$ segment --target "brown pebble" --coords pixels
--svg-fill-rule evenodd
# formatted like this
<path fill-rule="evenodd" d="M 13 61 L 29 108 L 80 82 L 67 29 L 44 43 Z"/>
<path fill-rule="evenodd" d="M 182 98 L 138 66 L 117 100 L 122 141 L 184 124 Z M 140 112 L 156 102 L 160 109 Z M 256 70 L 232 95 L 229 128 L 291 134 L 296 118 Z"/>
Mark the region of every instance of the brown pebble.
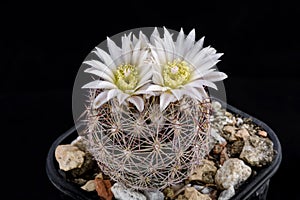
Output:
<path fill-rule="evenodd" d="M 267 132 L 265 131 L 259 130 L 257 134 L 260 136 L 265 137 L 267 137 Z"/>
<path fill-rule="evenodd" d="M 216 144 L 213 148 L 213 153 L 216 154 L 220 154 L 224 147 L 219 144 Z"/>
<path fill-rule="evenodd" d="M 246 138 L 250 136 L 250 135 L 247 129 L 243 128 L 242 128 L 240 129 L 239 129 L 235 135 L 236 137 L 241 138 L 245 140 Z"/>
<path fill-rule="evenodd" d="M 213 190 L 209 195 L 212 200 L 217 200 L 218 198 L 218 191 L 217 190 Z"/>
<path fill-rule="evenodd" d="M 222 166 L 224 162 L 229 159 L 229 157 L 227 153 L 227 149 L 228 148 L 224 147 L 220 154 L 220 163 Z"/>
<path fill-rule="evenodd" d="M 236 130 L 237 129 L 233 126 L 227 125 L 223 127 L 223 131 L 227 134 L 231 134 L 231 135 L 235 134 Z"/>
<path fill-rule="evenodd" d="M 216 154 L 220 154 L 221 152 L 227 144 L 227 142 L 223 142 L 225 143 L 217 144 L 213 147 L 213 153 Z"/>
<path fill-rule="evenodd" d="M 106 200 L 112 200 L 113 196 L 113 194 L 111 190 L 112 185 L 111 184 L 110 180 L 104 180 L 99 178 L 95 178 L 96 188 L 96 189 L 98 196 Z"/>

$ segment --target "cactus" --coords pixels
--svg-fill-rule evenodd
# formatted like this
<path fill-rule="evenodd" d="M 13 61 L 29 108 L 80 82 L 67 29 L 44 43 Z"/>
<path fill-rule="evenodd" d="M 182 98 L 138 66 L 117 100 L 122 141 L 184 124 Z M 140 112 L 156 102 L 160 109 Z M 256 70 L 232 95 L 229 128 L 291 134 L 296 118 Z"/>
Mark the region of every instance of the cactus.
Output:
<path fill-rule="evenodd" d="M 139 63 L 132 63 L 128 57 L 128 52 L 122 52 L 126 48 L 119 49 L 124 58 L 124 62 L 120 62 L 112 67 L 107 66 L 104 71 L 102 65 L 97 67 L 97 62 L 85 62 L 91 65 L 93 70 L 86 71 L 100 76 L 100 79 L 88 84 L 84 88 L 89 88 L 88 99 L 84 115 L 85 131 L 84 137 L 88 142 L 88 147 L 98 164 L 101 170 L 113 180 L 128 187 L 138 190 L 161 189 L 181 182 L 188 177 L 193 170 L 209 152 L 210 130 L 209 122 L 211 106 L 211 102 L 206 88 L 214 85 L 210 82 L 226 78 L 219 72 L 209 69 L 216 64 L 212 62 L 211 66 L 206 66 L 209 73 L 219 73 L 220 77 L 209 80 L 194 78 L 198 75 L 187 60 L 176 58 L 172 62 L 160 63 L 153 61 L 155 56 L 159 54 L 159 48 L 150 44 L 144 45 L 149 41 L 144 40 L 140 43 L 129 40 L 130 35 L 124 36 L 122 41 L 127 40 L 131 45 L 132 51 L 141 51 L 135 55 L 148 55 Z M 213 55 L 205 61 L 216 61 L 220 55 L 215 54 L 214 49 L 208 48 L 201 52 L 203 46 L 198 46 L 198 51 L 193 50 L 196 57 L 198 52 L 203 57 Z M 103 63 L 107 63 L 106 53 L 97 49 L 98 54 Z M 158 38 L 156 29 L 151 36 L 150 41 L 158 40 L 164 42 Z M 109 49 L 116 48 L 109 39 L 108 43 Z M 165 38 L 170 39 L 171 35 L 165 30 Z M 177 37 L 182 40 L 183 32 Z M 157 76 L 158 76 L 165 81 L 159 82 Z M 98 69 L 100 73 L 94 73 L 94 69 Z M 139 41 L 146 37 L 140 35 Z M 183 42 L 190 42 L 187 37 Z M 145 79 L 138 76 L 148 76 Z M 163 66 L 163 70 L 157 66 Z M 202 77 L 205 77 L 204 69 Z M 186 85 L 186 91 L 182 88 Z"/>
<path fill-rule="evenodd" d="M 90 151 L 97 161 L 102 171 L 110 176 L 113 180 L 124 184 L 128 187 L 136 189 L 160 189 L 180 182 L 186 178 L 190 170 L 198 164 L 208 151 L 209 123 L 210 101 L 200 102 L 191 98 L 187 97 L 171 104 L 161 113 L 159 109 L 157 96 L 146 99 L 145 108 L 141 113 L 131 105 L 127 106 L 118 104 L 115 98 L 105 104 L 100 108 L 94 110 L 89 107 L 87 110 L 87 138 L 90 145 Z M 91 91 L 91 99 L 93 99 L 95 93 Z"/>

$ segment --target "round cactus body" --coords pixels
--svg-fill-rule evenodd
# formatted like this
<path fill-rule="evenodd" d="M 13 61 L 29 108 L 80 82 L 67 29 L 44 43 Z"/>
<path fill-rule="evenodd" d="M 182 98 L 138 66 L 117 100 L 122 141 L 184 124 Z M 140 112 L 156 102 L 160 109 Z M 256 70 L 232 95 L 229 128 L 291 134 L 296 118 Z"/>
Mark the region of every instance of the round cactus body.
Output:
<path fill-rule="evenodd" d="M 90 144 L 89 149 L 99 165 L 100 169 L 112 179 L 128 187 L 139 190 L 152 189 L 162 189 L 166 187 L 183 181 L 188 176 L 190 171 L 201 162 L 201 159 L 208 153 L 210 100 L 205 100 L 200 102 L 187 96 L 183 97 L 180 101 L 172 102 L 163 112 L 159 108 L 159 97 L 155 96 L 144 98 L 145 104 L 145 108 L 141 113 L 130 103 L 119 105 L 117 99 L 112 99 L 97 109 L 93 109 L 92 103 L 96 95 L 96 91 L 90 91 L 90 104 L 87 108 L 86 123 L 86 132 L 85 137 Z"/>

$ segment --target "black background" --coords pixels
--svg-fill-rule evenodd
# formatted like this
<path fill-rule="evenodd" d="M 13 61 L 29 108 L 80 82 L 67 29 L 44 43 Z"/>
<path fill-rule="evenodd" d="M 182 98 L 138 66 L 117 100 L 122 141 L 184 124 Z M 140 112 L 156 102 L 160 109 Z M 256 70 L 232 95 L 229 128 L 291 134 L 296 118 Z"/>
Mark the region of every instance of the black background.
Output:
<path fill-rule="evenodd" d="M 1 4 L 0 71 L 1 134 L 2 152 L 1 160 L 4 189 L 12 199 L 59 199 L 59 193 L 49 181 L 45 171 L 45 163 L 48 149 L 58 136 L 73 126 L 72 109 L 72 89 L 76 74 L 82 62 L 91 50 L 108 37 L 133 28 L 163 26 L 178 31 L 182 26 L 186 33 L 195 27 L 197 39 L 205 35 L 205 46 L 209 45 L 224 53 L 218 66 L 219 70 L 227 73 L 228 77 L 224 82 L 228 103 L 263 121 L 273 129 L 281 142 L 283 158 L 279 171 L 272 177 L 267 199 L 296 199 L 298 195 L 298 185 L 292 183 L 299 180 L 298 165 L 300 154 L 298 148 L 299 138 L 299 116 L 300 84 L 299 73 L 300 63 L 299 16 L 300 8 L 294 3 L 287 1 L 278 2 L 266 1 L 257 3 L 218 3 L 214 1 L 205 4 L 201 2 L 196 3 L 184 1 L 167 3 L 149 1 L 143 2 L 120 2 L 86 3 L 82 5 L 74 3 L 68 5 L 56 4 Z"/>

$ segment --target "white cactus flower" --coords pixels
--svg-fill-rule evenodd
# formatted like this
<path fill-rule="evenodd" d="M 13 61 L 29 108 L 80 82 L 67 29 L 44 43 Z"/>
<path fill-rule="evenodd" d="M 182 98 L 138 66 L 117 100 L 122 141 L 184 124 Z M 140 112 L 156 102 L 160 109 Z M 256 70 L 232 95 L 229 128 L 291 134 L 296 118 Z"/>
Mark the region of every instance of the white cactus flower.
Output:
<path fill-rule="evenodd" d="M 153 85 L 148 87 L 147 91 L 158 92 L 160 95 L 160 111 L 164 110 L 170 103 L 181 99 L 185 95 L 189 96 L 200 101 L 208 97 L 207 93 L 204 86 L 206 86 L 217 89 L 217 86 L 213 83 L 216 81 L 220 81 L 228 77 L 226 74 L 218 71 L 213 67 L 220 61 L 219 58 L 224 54 L 220 53 L 216 53 L 216 50 L 210 46 L 203 48 L 204 36 L 199 41 L 195 42 L 195 31 L 194 29 L 185 37 L 183 30 L 180 31 L 177 37 L 176 41 L 174 41 L 169 31 L 165 27 L 163 37 L 161 38 L 157 29 L 155 28 L 150 38 L 150 45 L 152 56 L 154 61 L 153 66 L 153 78 L 152 76 Z"/>
<path fill-rule="evenodd" d="M 122 47 L 118 47 L 110 38 L 107 38 L 107 42 L 109 54 L 97 46 L 93 52 L 99 57 L 101 61 L 97 60 L 90 60 L 83 62 L 91 67 L 84 71 L 100 77 L 99 80 L 95 80 L 84 85 L 82 88 L 96 89 L 100 89 L 100 93 L 95 97 L 93 104 L 94 108 L 98 108 L 113 98 L 117 98 L 120 105 L 127 101 L 132 103 L 140 112 L 144 110 L 144 100 L 142 94 L 147 94 L 146 87 L 151 80 L 152 74 L 150 63 L 145 61 L 147 60 L 149 51 L 146 45 L 148 41 L 144 41 L 148 38 L 141 32 L 138 39 L 132 33 L 122 36 Z"/>

